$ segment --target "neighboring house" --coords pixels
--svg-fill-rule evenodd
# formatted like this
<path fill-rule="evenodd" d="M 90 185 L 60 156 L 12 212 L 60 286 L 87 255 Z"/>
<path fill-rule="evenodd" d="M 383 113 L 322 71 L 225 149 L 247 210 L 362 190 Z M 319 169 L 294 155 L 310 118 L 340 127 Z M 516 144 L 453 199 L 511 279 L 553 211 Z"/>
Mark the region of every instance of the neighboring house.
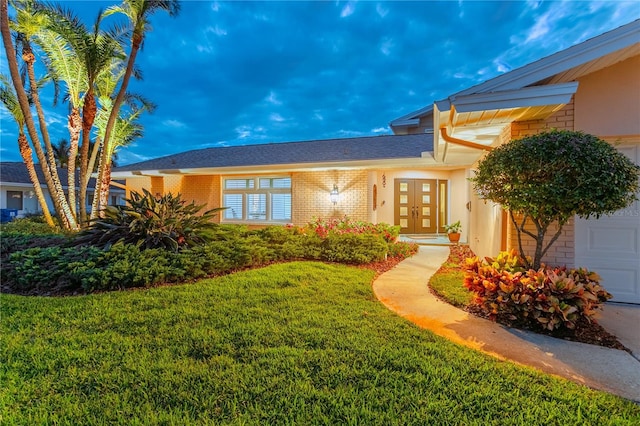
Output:
<path fill-rule="evenodd" d="M 473 168 L 484 152 L 509 140 L 552 128 L 586 131 L 618 145 L 619 149 L 640 164 L 640 20 L 634 22 L 460 92 L 392 121 L 390 125 L 396 135 L 201 149 L 116 168 L 112 177 L 126 180 L 127 190 L 149 189 L 152 193 L 179 192 L 187 199 L 212 207 L 228 207 L 219 218 L 221 222 L 260 225 L 272 223 L 304 224 L 314 217 L 342 217 L 400 225 L 402 234 L 442 234 L 444 224 L 461 220 L 464 238 L 478 255 L 495 255 L 499 250 L 514 246 L 514 235 L 501 207 L 477 198 L 469 181 Z M 617 301 L 640 303 L 640 209 L 638 203 L 617 214 L 597 220 L 573 220 L 545 258 L 548 263 L 582 266 L 599 271 L 606 287 Z M 337 199 L 331 194 L 335 187 L 338 193 Z"/>
<path fill-rule="evenodd" d="M 23 162 L 0 162 L 0 209 L 17 210 L 17 217 L 22 217 L 33 214 L 42 214 L 42 209 L 35 195 L 34 187 L 30 179 L 26 166 Z M 40 167 L 36 164 L 36 171 L 50 211 L 53 215 L 55 212 L 54 207 Z M 114 205 L 120 205 L 124 204 L 125 190 L 114 186 L 110 191 L 109 204 Z M 90 211 L 92 202 L 95 184 L 95 180 L 91 179 L 89 183 L 87 206 L 88 211 Z M 58 173 L 62 182 L 65 193 L 68 191 L 68 187 L 63 184 L 67 182 L 67 169 L 59 168 Z"/>

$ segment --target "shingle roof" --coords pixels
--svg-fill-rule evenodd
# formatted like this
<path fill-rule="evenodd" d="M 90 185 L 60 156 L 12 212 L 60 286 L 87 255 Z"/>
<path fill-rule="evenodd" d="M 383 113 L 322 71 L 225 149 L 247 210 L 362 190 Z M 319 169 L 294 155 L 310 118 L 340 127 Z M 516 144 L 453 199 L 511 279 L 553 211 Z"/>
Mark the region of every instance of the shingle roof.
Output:
<path fill-rule="evenodd" d="M 32 185 L 26 165 L 22 162 L 0 162 L 0 183 L 5 185 L 10 183 L 19 184 L 25 184 Z M 63 187 L 67 187 L 68 177 L 67 169 L 58 168 L 58 174 L 62 183 Z M 42 186 L 46 186 L 44 175 L 39 165 L 36 163 L 36 172 L 41 185 Z M 90 193 L 95 186 L 95 179 L 91 178 L 88 186 Z M 111 188 L 111 190 L 117 191 L 117 188 Z M 79 174 L 78 173 L 76 177 L 77 179 Z"/>
<path fill-rule="evenodd" d="M 114 172 L 193 168 L 208 168 L 276 165 L 339 162 L 409 158 L 421 158 L 423 152 L 433 151 L 433 134 L 390 135 L 367 137 L 320 140 L 297 142 L 278 143 L 210 148 L 190 151 L 115 168 Z"/>

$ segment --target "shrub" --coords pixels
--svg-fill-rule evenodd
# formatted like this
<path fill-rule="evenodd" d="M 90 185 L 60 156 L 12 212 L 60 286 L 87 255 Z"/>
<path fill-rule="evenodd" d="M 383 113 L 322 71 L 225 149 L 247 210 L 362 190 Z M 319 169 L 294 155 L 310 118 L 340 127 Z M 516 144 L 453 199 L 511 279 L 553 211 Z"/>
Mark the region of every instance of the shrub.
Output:
<path fill-rule="evenodd" d="M 514 252 L 502 252 L 495 259 L 487 258 L 484 262 L 476 257 L 467 259 L 467 268 L 463 285 L 475 294 L 474 303 L 479 306 L 493 319 L 504 320 L 535 328 L 542 328 L 550 331 L 564 327 L 573 329 L 581 319 L 591 321 L 592 317 L 605 301 L 612 297 L 599 283 L 599 275 L 584 269 L 568 269 L 564 267 L 548 268 L 543 266 L 538 270 L 524 269 L 525 262 Z"/>
<path fill-rule="evenodd" d="M 127 206 L 107 206 L 104 211 L 104 217 L 94 221 L 88 229 L 82 232 L 74 243 L 78 245 L 90 245 L 107 248 L 118 242 L 140 245 L 143 249 L 162 248 L 176 251 L 180 248 L 191 247 L 214 239 L 217 225 L 211 221 L 221 208 L 212 209 L 199 214 L 203 206 L 198 206 L 193 203 L 188 204 L 182 200 L 180 193 L 173 197 L 171 193 L 156 197 L 144 188 L 143 195 L 133 191 Z"/>
<path fill-rule="evenodd" d="M 378 235 L 367 234 L 335 233 L 330 233 L 324 240 L 322 244 L 322 260 L 355 264 L 360 264 L 383 260 L 388 250 L 388 246 L 384 239 Z"/>
<path fill-rule="evenodd" d="M 0 225 L 4 237 L 4 233 L 15 233 L 33 235 L 43 235 L 60 234 L 60 229 L 50 227 L 44 220 L 43 216 L 29 216 L 27 217 L 14 219 L 10 222 Z"/>
<path fill-rule="evenodd" d="M 388 256 L 398 258 L 405 259 L 414 255 L 418 252 L 419 245 L 415 243 L 403 242 L 397 242 L 393 243 L 388 243 Z"/>
<path fill-rule="evenodd" d="M 345 216 L 343 219 L 331 219 L 327 220 L 320 218 L 314 218 L 306 227 L 323 239 L 331 233 L 343 234 L 347 233 L 358 234 L 372 234 L 381 236 L 386 242 L 394 242 L 399 235 L 400 230 L 400 226 L 394 226 L 384 223 L 373 224 L 368 222 L 354 221 Z"/>

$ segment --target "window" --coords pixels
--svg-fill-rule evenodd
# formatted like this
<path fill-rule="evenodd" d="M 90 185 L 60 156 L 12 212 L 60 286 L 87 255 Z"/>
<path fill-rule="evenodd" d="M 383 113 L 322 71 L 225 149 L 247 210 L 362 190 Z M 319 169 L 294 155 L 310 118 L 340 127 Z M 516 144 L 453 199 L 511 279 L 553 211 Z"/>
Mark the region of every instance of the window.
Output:
<path fill-rule="evenodd" d="M 7 209 L 11 209 L 22 210 L 23 208 L 23 191 L 7 191 L 7 204 L 6 202 Z"/>
<path fill-rule="evenodd" d="M 291 218 L 291 177 L 253 177 L 251 178 L 234 178 L 224 179 L 223 187 L 222 204 L 226 209 L 223 213 L 223 220 L 232 221 L 261 222 L 289 222 Z"/>

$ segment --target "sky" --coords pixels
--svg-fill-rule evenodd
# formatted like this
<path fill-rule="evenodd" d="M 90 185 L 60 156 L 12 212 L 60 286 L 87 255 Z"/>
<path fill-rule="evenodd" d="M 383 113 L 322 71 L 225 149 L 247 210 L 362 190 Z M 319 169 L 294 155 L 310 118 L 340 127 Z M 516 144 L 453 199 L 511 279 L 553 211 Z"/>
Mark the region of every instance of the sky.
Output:
<path fill-rule="evenodd" d="M 181 10 L 177 18 L 160 11 L 151 17 L 152 31 L 148 33 L 136 63 L 145 78 L 131 83 L 128 90 L 143 95 L 158 105 L 155 113 L 142 116 L 144 136 L 118 151 L 118 164 L 123 165 L 195 149 L 224 146 L 297 141 L 390 134 L 389 122 L 452 94 L 640 18 L 640 1 L 441 1 L 310 1 L 252 1 L 181 1 Z M 4 108 L 0 106 L 0 160 L 21 161 L 17 146 L 17 127 Z M 53 141 L 68 137 L 66 126 L 67 105 L 52 106 L 50 95 L 44 97 L 48 125 Z M 90 23 L 99 10 L 118 1 L 58 1 Z M 6 56 L 2 48 L 0 71 L 7 75 Z"/>

